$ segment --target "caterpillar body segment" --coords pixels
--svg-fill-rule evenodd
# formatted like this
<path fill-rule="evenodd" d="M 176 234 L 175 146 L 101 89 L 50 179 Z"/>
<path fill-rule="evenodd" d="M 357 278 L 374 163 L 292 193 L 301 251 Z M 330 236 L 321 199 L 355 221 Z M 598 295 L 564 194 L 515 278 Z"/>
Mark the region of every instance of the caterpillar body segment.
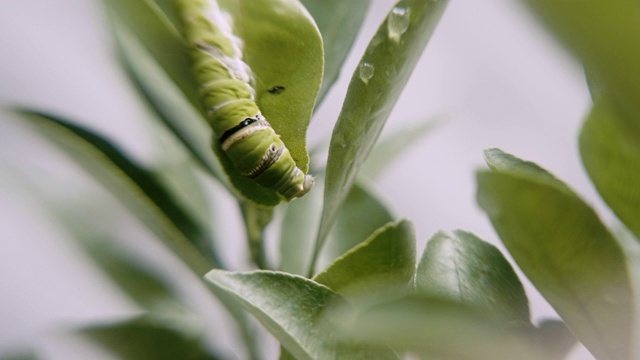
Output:
<path fill-rule="evenodd" d="M 241 40 L 232 33 L 230 20 L 214 0 L 179 0 L 183 19 L 185 36 L 192 56 L 194 77 L 200 86 L 200 98 L 206 112 L 207 119 L 222 149 L 243 175 L 254 180 L 259 184 L 275 191 L 288 201 L 301 196 L 310 190 L 314 183 L 313 176 L 305 174 L 299 169 L 285 145 L 262 114 L 255 101 L 255 91 L 251 85 L 252 77 L 250 68 L 242 59 Z"/>

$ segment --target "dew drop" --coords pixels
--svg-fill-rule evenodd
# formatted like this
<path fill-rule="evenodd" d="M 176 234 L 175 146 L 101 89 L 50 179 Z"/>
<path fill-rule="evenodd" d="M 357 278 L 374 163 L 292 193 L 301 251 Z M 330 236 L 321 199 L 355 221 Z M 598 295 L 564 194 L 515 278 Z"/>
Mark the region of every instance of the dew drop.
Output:
<path fill-rule="evenodd" d="M 399 41 L 402 34 L 406 32 L 409 27 L 410 23 L 410 13 L 409 9 L 402 7 L 397 6 L 393 8 L 387 22 L 388 32 L 390 38 L 395 41 Z"/>
<path fill-rule="evenodd" d="M 366 84 L 373 76 L 375 72 L 375 70 L 374 66 L 368 63 L 362 63 L 359 68 L 359 76 L 362 81 Z"/>

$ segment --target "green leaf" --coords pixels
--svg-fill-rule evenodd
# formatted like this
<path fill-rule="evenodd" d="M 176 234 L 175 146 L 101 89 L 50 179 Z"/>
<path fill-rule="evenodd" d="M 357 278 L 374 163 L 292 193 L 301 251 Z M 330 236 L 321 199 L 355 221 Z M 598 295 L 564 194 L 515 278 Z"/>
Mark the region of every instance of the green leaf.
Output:
<path fill-rule="evenodd" d="M 352 46 L 364 20 L 371 1 L 369 0 L 350 1 L 338 0 L 301 0 L 302 4 L 306 7 L 313 17 L 321 33 L 324 47 L 325 62 L 323 79 L 317 103 L 321 103 L 328 91 L 338 78 L 344 61 L 352 48 Z"/>
<path fill-rule="evenodd" d="M 555 309 L 571 330 L 598 359 L 629 359 L 630 333 L 633 316 L 632 297 L 625 259 L 620 247 L 592 209 L 565 185 L 540 168 L 498 151 L 486 152 L 487 161 L 493 165 L 494 172 L 482 171 L 477 174 L 478 188 L 478 201 L 489 217 L 506 247 L 520 267 L 540 292 Z"/>
<path fill-rule="evenodd" d="M 306 133 L 322 81 L 324 65 L 324 58 L 321 35 L 312 18 L 300 2 L 289 0 L 244 0 L 231 3 L 226 7 L 234 17 L 234 30 L 244 42 L 243 59 L 250 67 L 256 80 L 255 85 L 257 103 L 263 114 L 286 145 L 299 168 L 306 173 L 309 166 L 309 158 L 306 147 Z M 269 91 L 277 86 L 285 88 L 280 92 Z"/>
<path fill-rule="evenodd" d="M 365 343 L 385 343 L 397 351 L 408 351 L 421 354 L 423 358 L 433 359 L 498 360 L 520 360 L 549 359 L 548 353 L 543 349 L 537 348 L 535 343 L 530 342 L 515 328 L 498 325 L 490 318 L 474 309 L 454 301 L 418 295 L 412 295 L 386 301 L 359 310 L 355 313 L 350 308 L 334 310 L 333 316 L 338 319 L 337 326 L 338 336 Z"/>
<path fill-rule="evenodd" d="M 324 263 L 329 264 L 355 246 L 363 242 L 370 237 L 373 232 L 388 223 L 394 220 L 392 215 L 385 204 L 367 187 L 363 181 L 359 181 L 351 189 L 342 207 L 339 212 L 335 227 L 321 254 L 320 265 Z"/>
<path fill-rule="evenodd" d="M 570 1 L 525 0 L 525 1 L 561 40 L 571 50 L 584 62 L 589 74 L 604 89 L 604 94 L 614 105 L 614 109 L 622 115 L 634 128 L 634 132 L 640 132 L 640 64 L 640 27 L 638 27 L 638 15 L 640 11 L 640 2 L 628 0 L 592 0 Z"/>
<path fill-rule="evenodd" d="M 530 320 L 528 301 L 523 287 L 512 267 L 497 248 L 490 244 L 483 241 L 471 233 L 458 230 L 450 234 L 440 232 L 433 236 L 428 242 L 418 266 L 415 279 L 415 288 L 418 293 L 424 293 L 428 295 L 446 298 L 477 308 L 496 318 L 517 323 L 528 324 Z"/>
<path fill-rule="evenodd" d="M 140 0 L 136 1 L 124 0 L 104 0 L 103 2 L 112 15 L 128 28 L 130 32 L 136 36 L 146 49 L 156 60 L 171 79 L 181 90 L 195 108 L 201 109 L 197 91 L 198 87 L 191 72 L 191 59 L 187 48 L 178 31 L 156 3 L 151 0 Z"/>
<path fill-rule="evenodd" d="M 328 288 L 302 277 L 280 272 L 260 271 L 245 273 L 233 273 L 214 269 L 204 277 L 208 282 L 233 297 L 261 322 L 291 355 L 298 359 L 313 359 L 346 358 L 353 359 L 390 358 L 390 354 L 369 352 L 356 346 L 339 344 L 331 331 L 327 331 L 327 321 L 324 317 L 327 308 L 344 301 Z"/>
<path fill-rule="evenodd" d="M 200 340 L 185 329 L 172 327 L 160 322 L 145 318 L 141 318 L 114 324 L 93 326 L 80 330 L 80 334 L 103 346 L 112 353 L 122 359 L 151 360 L 174 359 L 197 360 L 212 360 L 218 357 L 206 350 Z"/>
<path fill-rule="evenodd" d="M 347 252 L 314 278 L 316 282 L 327 286 L 347 299 L 364 298 L 368 296 L 380 295 L 388 291 L 401 291 L 409 288 L 414 275 L 416 254 L 414 229 L 410 222 L 403 220 L 383 226 L 375 232 L 365 241 Z"/>
<path fill-rule="evenodd" d="M 90 131 L 61 118 L 30 110 L 17 110 L 18 114 L 22 115 L 39 132 L 70 156 L 90 174 L 107 188 L 144 223 L 179 257 L 197 273 L 203 273 L 218 263 L 210 241 L 206 236 L 206 231 L 177 204 L 169 193 L 160 184 L 149 171 L 134 162 L 110 142 Z"/>
<path fill-rule="evenodd" d="M 234 273 L 217 270 L 213 270 L 205 276 L 205 280 L 229 294 L 239 302 L 265 326 L 281 343 L 281 344 L 298 359 L 328 358 L 333 352 L 326 342 L 327 336 L 320 331 L 321 314 L 330 303 L 336 300 L 335 294 L 329 289 L 304 278 L 283 273 L 263 271 L 247 273 Z"/>
<path fill-rule="evenodd" d="M 638 174 L 640 174 L 640 138 L 637 133 L 629 131 L 619 116 L 603 103 L 597 103 L 584 123 L 580 136 L 580 151 L 584 165 L 590 177 L 603 198 L 620 219 L 636 236 L 640 238 L 640 194 L 637 190 L 638 186 Z"/>
<path fill-rule="evenodd" d="M 329 233 L 340 209 L 350 190 L 361 167 L 379 136 L 386 121 L 445 8 L 448 1 L 403 0 L 398 2 L 382 24 L 371 41 L 351 80 L 345 101 L 332 136 L 327 166 L 324 208 L 316 248 L 316 256 Z"/>
<path fill-rule="evenodd" d="M 386 136 L 376 144 L 367 160 L 363 165 L 360 171 L 363 177 L 371 179 L 376 179 L 398 158 L 413 145 L 420 140 L 434 128 L 438 124 L 433 121 L 419 123 L 415 125 L 404 128 L 390 135 Z"/>

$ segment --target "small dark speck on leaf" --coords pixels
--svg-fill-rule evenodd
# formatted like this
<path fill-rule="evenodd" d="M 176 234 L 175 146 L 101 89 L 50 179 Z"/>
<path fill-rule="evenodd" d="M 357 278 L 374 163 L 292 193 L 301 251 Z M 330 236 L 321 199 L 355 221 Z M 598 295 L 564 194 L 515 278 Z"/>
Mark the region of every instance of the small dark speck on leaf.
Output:
<path fill-rule="evenodd" d="M 277 95 L 281 93 L 285 90 L 285 87 L 283 86 L 275 85 L 277 86 L 273 86 L 268 92 L 272 94 Z"/>

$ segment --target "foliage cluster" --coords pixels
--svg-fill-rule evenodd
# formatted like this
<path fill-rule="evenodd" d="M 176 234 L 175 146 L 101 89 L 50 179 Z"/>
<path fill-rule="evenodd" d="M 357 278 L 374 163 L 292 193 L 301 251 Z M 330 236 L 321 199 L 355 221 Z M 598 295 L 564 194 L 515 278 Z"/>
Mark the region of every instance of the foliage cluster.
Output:
<path fill-rule="evenodd" d="M 63 150 L 110 191 L 209 287 L 212 307 L 222 304 L 234 323 L 213 324 L 217 332 L 237 332 L 249 359 L 264 358 L 253 316 L 281 343 L 281 359 L 397 359 L 408 353 L 445 359 L 561 359 L 578 340 L 599 360 L 634 359 L 640 357 L 635 331 L 639 296 L 637 239 L 640 235 L 640 121 L 640 29 L 637 25 L 640 5 L 621 0 L 548 1 L 522 0 L 585 66 L 594 104 L 579 137 L 583 164 L 601 196 L 622 222 L 612 230 L 603 224 L 596 213 L 570 187 L 539 166 L 493 148 L 484 153 L 489 169 L 477 171 L 477 198 L 517 265 L 562 318 L 533 324 L 525 291 L 512 267 L 498 249 L 466 231 L 440 232 L 431 238 L 418 260 L 412 226 L 408 220 L 394 219 L 384 204 L 372 194 L 363 180 L 378 175 L 406 143 L 406 137 L 392 137 L 373 148 L 398 97 L 446 7 L 447 0 L 399 0 L 375 34 L 352 78 L 330 142 L 326 168 L 313 168 L 316 153 L 307 154 L 305 133 L 314 110 L 336 79 L 369 6 L 369 1 L 283 0 L 219 1 L 228 9 L 245 44 L 245 58 L 258 78 L 258 103 L 303 167 L 317 176 L 317 188 L 303 198 L 285 205 L 270 191 L 240 176 L 223 154 L 211 152 L 211 134 L 198 101 L 174 1 L 166 0 L 105 0 L 120 60 L 143 102 L 152 110 L 159 125 L 169 129 L 191 157 L 173 169 L 146 169 L 103 136 L 57 116 L 29 109 L 18 110 L 31 125 Z M 80 226 L 70 218 L 59 218 L 98 265 L 145 311 L 139 317 L 119 323 L 81 328 L 77 332 L 125 359 L 215 359 L 229 356 L 193 318 L 198 316 L 173 285 L 110 244 L 108 236 Z M 205 193 L 195 176 L 201 171 L 235 197 L 244 222 L 253 263 L 259 270 L 241 273 L 227 269 L 210 226 L 212 210 L 192 195 Z M 267 225 L 280 228 L 279 259 L 268 258 L 264 246 L 264 231 Z M 287 89 L 276 97 L 268 94 L 274 82 Z M 371 151 L 386 154 L 366 163 Z M 417 135 L 427 128 L 411 129 Z"/>

